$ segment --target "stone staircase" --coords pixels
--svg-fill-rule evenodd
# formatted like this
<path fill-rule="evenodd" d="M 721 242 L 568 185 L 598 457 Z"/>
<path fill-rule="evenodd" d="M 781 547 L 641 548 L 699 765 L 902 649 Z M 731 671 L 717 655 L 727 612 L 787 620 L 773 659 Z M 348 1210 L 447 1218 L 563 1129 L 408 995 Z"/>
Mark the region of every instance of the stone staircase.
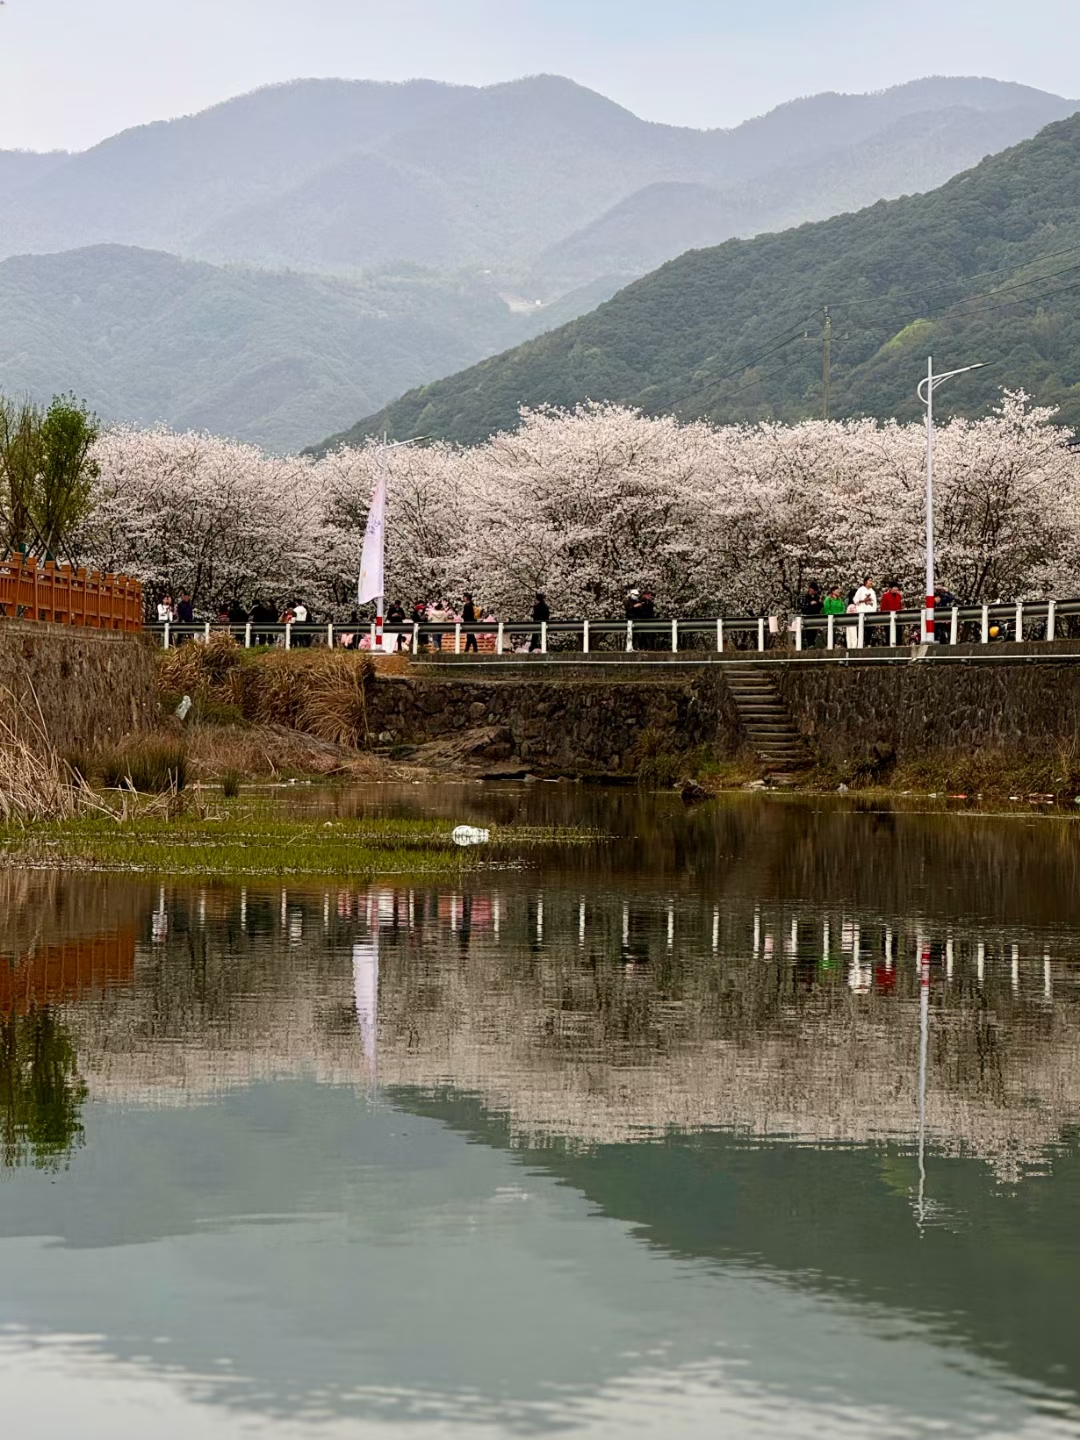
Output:
<path fill-rule="evenodd" d="M 750 745 L 764 763 L 769 772 L 780 773 L 806 769 L 814 763 L 814 756 L 793 722 L 786 703 L 780 696 L 772 676 L 759 666 L 727 667 L 726 678 Z"/>

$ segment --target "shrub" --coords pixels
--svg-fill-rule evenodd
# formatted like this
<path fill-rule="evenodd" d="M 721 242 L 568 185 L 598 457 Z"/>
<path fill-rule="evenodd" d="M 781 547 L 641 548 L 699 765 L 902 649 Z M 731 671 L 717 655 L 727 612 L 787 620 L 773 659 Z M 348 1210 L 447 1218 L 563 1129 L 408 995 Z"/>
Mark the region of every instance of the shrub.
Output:
<path fill-rule="evenodd" d="M 235 769 L 229 769 L 222 774 L 221 781 L 223 795 L 227 798 L 235 798 L 239 796 L 241 788 L 242 778 L 241 773 Z"/>

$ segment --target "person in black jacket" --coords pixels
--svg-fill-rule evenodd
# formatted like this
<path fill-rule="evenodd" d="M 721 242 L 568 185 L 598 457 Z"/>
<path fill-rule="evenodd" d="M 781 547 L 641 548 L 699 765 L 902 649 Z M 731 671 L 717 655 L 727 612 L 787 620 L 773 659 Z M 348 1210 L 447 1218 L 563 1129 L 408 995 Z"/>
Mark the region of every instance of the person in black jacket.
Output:
<path fill-rule="evenodd" d="M 550 621 L 551 613 L 543 592 L 537 592 L 531 618 L 534 623 L 546 623 Z M 540 630 L 532 634 L 529 648 L 531 652 L 541 649 L 542 637 Z"/>
<path fill-rule="evenodd" d="M 401 626 L 405 624 L 406 616 L 404 608 L 398 601 L 392 602 L 386 615 L 386 624 L 393 626 Z M 395 648 L 399 651 L 407 647 L 407 637 L 403 634 L 398 634 Z"/>
<path fill-rule="evenodd" d="M 477 624 L 478 618 L 473 597 L 471 593 L 466 592 L 462 609 L 462 623 L 468 625 Z M 478 653 L 478 643 L 476 633 L 470 633 L 466 636 L 465 653 L 472 651 Z"/>

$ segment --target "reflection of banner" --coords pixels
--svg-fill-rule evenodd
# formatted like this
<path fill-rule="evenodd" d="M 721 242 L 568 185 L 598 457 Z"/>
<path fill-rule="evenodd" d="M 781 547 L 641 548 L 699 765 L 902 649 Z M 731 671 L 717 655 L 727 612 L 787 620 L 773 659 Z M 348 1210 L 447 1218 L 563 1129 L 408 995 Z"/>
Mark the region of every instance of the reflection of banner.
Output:
<path fill-rule="evenodd" d="M 354 996 L 363 1052 L 370 1065 L 374 1068 L 377 1056 L 379 946 L 378 934 L 376 931 L 368 940 L 355 942 L 353 948 Z"/>

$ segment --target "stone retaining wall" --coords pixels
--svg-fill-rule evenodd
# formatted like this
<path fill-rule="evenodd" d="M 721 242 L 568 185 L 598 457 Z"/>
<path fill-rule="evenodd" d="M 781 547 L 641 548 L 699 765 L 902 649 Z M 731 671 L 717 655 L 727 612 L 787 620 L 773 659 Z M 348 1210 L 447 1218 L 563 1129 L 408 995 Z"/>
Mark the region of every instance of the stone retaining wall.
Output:
<path fill-rule="evenodd" d="M 583 667 L 520 677 L 450 675 L 379 679 L 371 704 L 372 731 L 391 738 L 382 743 L 417 745 L 492 726 L 499 731 L 479 760 L 518 761 L 541 770 L 633 775 L 653 754 L 675 756 L 708 744 L 722 760 L 745 750 L 745 736 L 721 666 L 707 665 L 655 676 L 638 667 L 624 676 L 586 675 Z M 886 757 L 904 760 L 989 748 L 1023 759 L 1036 747 L 1080 745 L 1080 663 L 1057 663 L 1049 650 L 1035 663 L 1023 661 L 1018 647 L 1016 661 L 964 665 L 929 662 L 892 665 L 860 664 L 856 654 L 845 662 L 766 666 L 816 758 L 839 767 L 874 765 Z M 1075 642 L 1063 642 L 1059 648 L 1077 651 Z"/>
<path fill-rule="evenodd" d="M 369 699 L 369 724 L 384 744 L 417 745 L 481 729 L 496 730 L 478 760 L 499 763 L 516 760 L 539 769 L 633 775 L 653 754 L 676 755 L 709 743 L 723 756 L 734 754 L 741 744 L 736 711 L 721 675 L 713 673 L 657 679 L 570 678 L 548 675 L 535 680 L 380 677 Z"/>
<path fill-rule="evenodd" d="M 115 741 L 125 734 L 148 728 L 156 713 L 154 682 L 156 666 L 154 646 L 141 635 L 102 632 L 74 627 L 0 619 L 0 702 L 5 716 L 20 711 L 36 718 L 39 708 L 49 737 L 62 754 L 93 749 Z M 30 738 L 30 729 L 23 726 L 23 733 Z"/>
<path fill-rule="evenodd" d="M 797 726 L 818 758 L 839 765 L 873 762 L 884 750 L 905 761 L 928 755 L 991 748 L 1011 752 L 1020 760 L 1035 747 L 1080 746 L 1080 663 L 1055 664 L 1048 658 L 1037 663 L 952 664 L 920 663 L 893 666 L 845 665 L 812 665 L 774 668 L 771 672 Z"/>

